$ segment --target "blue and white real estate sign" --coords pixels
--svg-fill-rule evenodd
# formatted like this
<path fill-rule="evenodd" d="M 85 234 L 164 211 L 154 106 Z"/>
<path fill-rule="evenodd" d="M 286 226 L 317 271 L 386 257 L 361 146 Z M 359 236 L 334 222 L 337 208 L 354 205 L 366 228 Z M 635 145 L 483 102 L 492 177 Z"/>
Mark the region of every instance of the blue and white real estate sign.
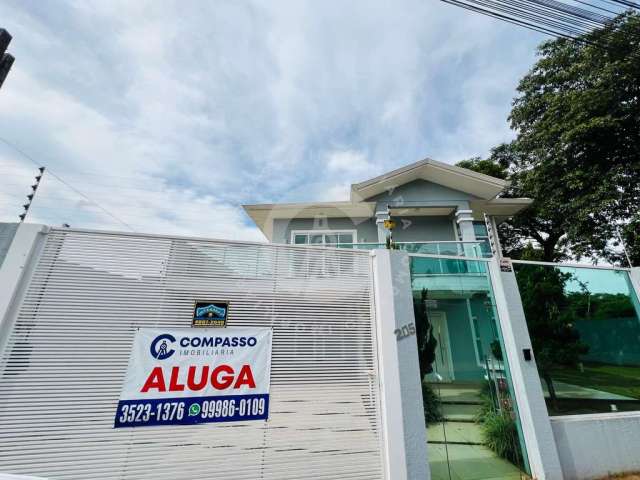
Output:
<path fill-rule="evenodd" d="M 127 372 L 115 417 L 115 428 L 166 425 L 186 425 L 202 423 L 268 419 L 272 336 L 271 328 L 195 328 L 150 329 L 144 328 L 136 332 Z"/>

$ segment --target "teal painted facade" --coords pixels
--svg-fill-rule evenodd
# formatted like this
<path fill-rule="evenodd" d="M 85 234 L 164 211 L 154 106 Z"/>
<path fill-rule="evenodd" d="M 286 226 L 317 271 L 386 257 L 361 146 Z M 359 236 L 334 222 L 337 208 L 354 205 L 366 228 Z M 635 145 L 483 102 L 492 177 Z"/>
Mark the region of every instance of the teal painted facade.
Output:
<path fill-rule="evenodd" d="M 358 242 L 369 242 L 374 243 L 378 242 L 377 227 L 373 218 L 331 218 L 322 217 L 318 218 L 304 218 L 282 219 L 275 219 L 273 226 L 273 243 L 287 244 L 291 243 L 291 231 L 324 231 L 328 230 L 337 231 L 348 231 L 355 230 L 357 233 L 357 238 Z"/>
<path fill-rule="evenodd" d="M 273 233 L 274 243 L 291 243 L 291 231 L 323 231 L 327 230 L 338 231 L 346 231 L 355 230 L 357 234 L 357 242 L 362 243 L 378 243 L 377 227 L 374 218 L 296 218 L 292 219 L 275 219 Z M 456 236 L 454 219 L 450 216 L 432 216 L 426 217 L 401 216 L 395 217 L 397 224 L 394 234 L 394 240 L 402 242 L 449 241 L 457 240 Z"/>
<path fill-rule="evenodd" d="M 453 216 L 399 216 L 395 218 L 397 225 L 393 232 L 393 237 L 395 241 L 402 242 L 446 241 L 457 241 Z"/>
<path fill-rule="evenodd" d="M 464 298 L 437 300 L 437 307 L 430 310 L 444 313 L 449 334 L 449 341 L 450 345 L 445 347 L 451 349 L 452 364 L 455 381 L 479 382 L 483 380 L 485 375 L 485 356 L 492 358 L 491 347 L 492 342 L 498 338 L 491 306 L 487 307 L 488 297 L 477 296 L 473 298 Z"/>
<path fill-rule="evenodd" d="M 394 214 L 393 217 L 397 224 L 394 234 L 394 239 L 399 242 L 458 241 L 458 235 L 453 212 L 457 209 L 469 209 L 469 202 L 477 198 L 472 195 L 424 180 L 415 180 L 383 193 L 363 200 L 367 202 L 376 202 L 376 209 L 398 208 L 404 206 L 408 208 L 406 214 Z M 356 230 L 359 243 L 377 243 L 379 239 L 375 218 L 352 218 L 346 215 L 342 218 L 331 218 L 316 216 L 305 218 L 277 219 L 273 220 L 273 231 L 272 242 L 277 243 L 291 243 L 291 231 L 332 230 Z M 419 207 L 450 208 L 452 213 L 448 215 L 412 216 L 410 208 Z M 297 213 L 296 217 L 304 217 L 304 211 Z"/>
<path fill-rule="evenodd" d="M 437 206 L 444 205 L 462 208 L 468 208 L 469 204 L 468 202 L 477 198 L 467 193 L 456 190 L 428 181 L 418 179 L 388 190 L 383 193 L 366 199 L 366 201 L 397 206 L 415 206 L 419 205 L 432 206 Z"/>

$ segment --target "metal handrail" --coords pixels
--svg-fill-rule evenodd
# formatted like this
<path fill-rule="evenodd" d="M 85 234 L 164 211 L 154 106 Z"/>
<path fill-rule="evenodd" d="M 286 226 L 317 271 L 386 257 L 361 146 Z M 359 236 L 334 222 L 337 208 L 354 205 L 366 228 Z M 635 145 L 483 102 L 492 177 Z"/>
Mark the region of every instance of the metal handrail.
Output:
<path fill-rule="evenodd" d="M 394 241 L 395 244 L 437 244 L 446 243 L 461 244 L 468 243 L 479 244 L 483 243 L 483 242 L 479 240 L 475 240 L 471 241 L 470 240 L 464 241 L 465 240 L 460 241 L 450 240 L 445 240 L 441 241 L 412 241 L 396 242 Z"/>
<path fill-rule="evenodd" d="M 414 242 L 406 241 L 394 243 L 399 249 L 407 252 L 412 255 L 417 255 L 424 254 L 436 257 L 467 258 L 465 259 L 480 258 L 484 258 L 480 248 L 484 241 L 479 240 L 473 241 L 457 241 L 446 240 L 442 241 L 418 241 Z M 374 248 L 384 248 L 387 244 L 374 242 L 344 242 L 342 243 L 335 243 L 317 244 L 330 247 L 347 249 L 351 248 L 360 250 Z M 467 247 L 471 247 L 473 251 L 469 251 Z"/>
<path fill-rule="evenodd" d="M 413 253 L 409 252 L 408 255 L 411 257 L 427 258 L 443 260 L 453 260 L 468 261 L 491 262 L 494 257 L 472 257 L 455 255 L 437 254 L 433 254 Z"/>
<path fill-rule="evenodd" d="M 547 266 L 559 267 L 572 268 L 582 268 L 597 269 L 608 270 L 625 271 L 629 272 L 631 269 L 627 267 L 620 267 L 612 265 L 597 265 L 587 264 L 565 263 L 561 263 L 542 261 L 522 260 L 516 259 L 512 259 L 511 262 L 515 264 L 525 264 Z"/>
<path fill-rule="evenodd" d="M 481 244 L 484 242 L 480 240 L 471 241 L 467 240 L 467 241 L 444 240 L 442 241 L 394 241 L 395 244 L 440 244 L 444 243 L 451 244 Z M 333 243 L 315 244 L 318 245 L 385 245 L 385 242 L 331 242 Z"/>

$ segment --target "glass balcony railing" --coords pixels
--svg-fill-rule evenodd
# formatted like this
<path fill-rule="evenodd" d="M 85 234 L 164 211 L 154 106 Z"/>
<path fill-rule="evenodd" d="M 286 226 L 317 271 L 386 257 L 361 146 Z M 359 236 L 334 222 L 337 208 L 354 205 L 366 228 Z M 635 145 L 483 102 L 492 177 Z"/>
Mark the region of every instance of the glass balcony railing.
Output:
<path fill-rule="evenodd" d="M 370 250 L 383 248 L 387 248 L 384 243 L 379 243 L 363 242 L 361 243 L 345 243 L 325 244 L 326 247 L 339 248 L 353 249 Z"/>
<path fill-rule="evenodd" d="M 479 241 L 471 241 L 467 242 L 459 241 L 437 241 L 435 242 L 394 242 L 395 248 L 415 254 L 436 255 L 477 258 L 488 258 L 492 257 L 491 250 L 486 248 L 485 242 Z M 333 244 L 325 244 L 326 247 L 361 249 L 369 250 L 383 248 L 387 248 L 384 243 L 337 243 Z"/>

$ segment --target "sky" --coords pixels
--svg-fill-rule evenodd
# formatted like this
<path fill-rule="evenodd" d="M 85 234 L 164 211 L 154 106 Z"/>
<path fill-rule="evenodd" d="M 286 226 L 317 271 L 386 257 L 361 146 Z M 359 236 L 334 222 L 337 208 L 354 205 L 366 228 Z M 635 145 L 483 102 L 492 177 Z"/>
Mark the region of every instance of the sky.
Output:
<path fill-rule="evenodd" d="M 71 1 L 3 0 L 0 4 L 0 25 L 14 35 L 8 51 L 17 58 L 0 92 L 0 221 L 16 221 L 39 165 L 48 167 L 29 213 L 28 221 L 75 227 L 246 240 L 265 240 L 242 209 L 241 204 L 348 200 L 349 185 L 427 157 L 449 163 L 487 154 L 491 148 L 514 137 L 507 121 L 517 82 L 535 63 L 535 49 L 545 36 L 434 0 L 366 1 L 198 1 L 132 0 Z"/>

